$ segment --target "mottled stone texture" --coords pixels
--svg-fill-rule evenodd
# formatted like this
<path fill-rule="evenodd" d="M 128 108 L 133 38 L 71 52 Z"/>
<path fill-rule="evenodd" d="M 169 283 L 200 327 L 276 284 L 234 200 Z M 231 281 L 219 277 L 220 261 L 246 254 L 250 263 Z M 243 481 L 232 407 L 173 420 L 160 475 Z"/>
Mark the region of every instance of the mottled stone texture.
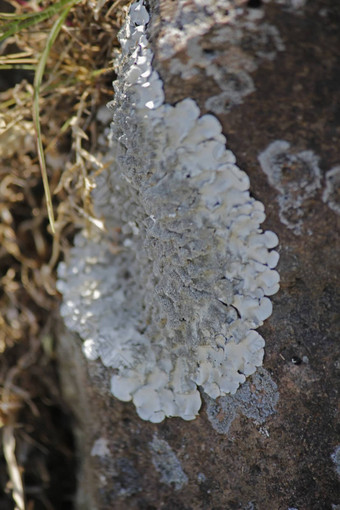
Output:
<path fill-rule="evenodd" d="M 224 127 L 224 133 L 240 167 L 249 174 L 251 195 L 265 204 L 267 217 L 264 227 L 279 234 L 281 290 L 274 298 L 274 314 L 259 330 L 266 339 L 263 382 L 257 372 L 244 391 L 254 393 L 254 411 L 239 402 L 224 402 L 212 412 L 207 400 L 195 421 L 187 422 L 175 417 L 158 424 L 145 423 L 138 417 L 132 404 L 119 402 L 110 395 L 109 373 L 98 361 L 84 362 L 80 341 L 65 333 L 59 333 L 59 358 L 67 399 L 75 410 L 83 468 L 81 474 L 78 507 L 82 509 L 251 510 L 332 510 L 340 504 L 340 494 L 335 453 L 340 442 L 336 407 L 340 364 L 338 343 L 339 323 L 339 217 L 337 213 L 338 194 L 332 189 L 330 207 L 327 202 L 327 173 L 339 165 L 340 101 L 339 80 L 340 6 L 332 1 L 266 3 L 238 1 L 230 2 L 185 2 L 185 12 L 180 12 L 181 2 L 164 0 L 151 5 L 151 28 L 155 67 L 164 81 L 166 102 L 171 104 L 187 97 L 195 98 L 203 113 L 209 112 L 209 97 L 220 96 L 218 116 Z M 281 222 L 279 199 L 287 188 L 291 197 L 299 193 L 299 183 L 308 173 L 299 154 L 312 151 L 321 173 L 320 182 L 289 215 L 289 225 Z M 273 188 L 258 158 L 277 139 L 288 143 L 290 155 L 281 157 L 282 186 Z M 156 468 L 150 444 L 155 444 L 156 437 L 164 452 L 169 451 L 183 482 L 173 482 Z M 272 409 L 267 388 L 280 394 L 274 414 L 269 411 L 263 422 L 263 409 Z M 91 451 L 97 439 L 106 439 L 104 448 Z M 217 420 L 228 427 L 216 427 Z M 295 221 L 299 228 L 289 228 Z"/>

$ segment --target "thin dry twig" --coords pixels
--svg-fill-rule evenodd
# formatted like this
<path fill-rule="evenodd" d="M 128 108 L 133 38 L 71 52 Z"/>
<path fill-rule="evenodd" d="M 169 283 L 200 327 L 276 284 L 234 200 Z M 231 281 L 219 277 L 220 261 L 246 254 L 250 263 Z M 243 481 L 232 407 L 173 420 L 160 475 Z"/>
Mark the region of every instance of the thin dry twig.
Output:
<path fill-rule="evenodd" d="M 48 214 L 52 232 L 54 235 L 55 231 L 54 221 L 54 215 L 50 190 L 48 180 L 41 134 L 40 118 L 39 111 L 39 103 L 40 89 L 47 61 L 49 55 L 52 47 L 64 23 L 66 18 L 74 4 L 79 2 L 79 0 L 75 0 L 69 2 L 54 24 L 49 35 L 44 49 L 38 63 L 35 74 L 34 83 L 33 110 L 33 119 L 36 132 L 37 142 L 37 148 L 46 199 Z"/>

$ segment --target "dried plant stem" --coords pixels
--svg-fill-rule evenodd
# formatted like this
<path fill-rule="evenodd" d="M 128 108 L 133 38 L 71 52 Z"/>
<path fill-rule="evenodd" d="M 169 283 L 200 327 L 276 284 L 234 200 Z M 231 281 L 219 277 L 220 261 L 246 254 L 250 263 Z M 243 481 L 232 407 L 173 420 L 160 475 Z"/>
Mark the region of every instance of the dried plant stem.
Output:
<path fill-rule="evenodd" d="M 34 82 L 33 105 L 33 118 L 37 139 L 37 148 L 45 194 L 48 214 L 52 232 L 54 235 L 55 231 L 54 222 L 55 224 L 51 195 L 48 182 L 43 146 L 41 136 L 41 130 L 39 114 L 39 100 L 40 88 L 48 56 L 52 47 L 67 16 L 72 6 L 80 0 L 75 0 L 68 3 L 64 10 L 54 24 L 48 37 L 46 45 L 39 60 L 35 75 Z"/>
<path fill-rule="evenodd" d="M 24 495 L 23 485 L 22 480 L 21 474 L 17 463 L 15 453 L 15 445 L 14 428 L 13 423 L 9 423 L 3 427 L 3 450 L 6 461 L 10 479 L 12 484 L 12 493 L 13 499 L 16 505 L 15 510 L 25 510 Z"/>

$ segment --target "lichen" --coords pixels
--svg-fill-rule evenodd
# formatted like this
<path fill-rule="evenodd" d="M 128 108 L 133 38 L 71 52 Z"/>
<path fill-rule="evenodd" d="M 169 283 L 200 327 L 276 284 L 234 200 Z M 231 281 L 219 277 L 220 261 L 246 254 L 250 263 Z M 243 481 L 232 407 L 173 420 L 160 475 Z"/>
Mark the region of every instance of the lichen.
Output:
<path fill-rule="evenodd" d="M 334 453 L 331 456 L 332 459 L 337 473 L 340 478 L 340 445 L 338 445 L 335 449 Z"/>
<path fill-rule="evenodd" d="M 161 475 L 160 481 L 170 486 L 174 485 L 175 490 L 179 490 L 188 483 L 188 478 L 183 470 L 180 462 L 167 442 L 160 439 L 155 435 L 149 445 L 152 456 L 152 462 L 155 468 Z"/>
<path fill-rule="evenodd" d="M 281 5 L 289 11 L 298 13 L 298 12 L 304 8 L 308 0 L 262 0 L 266 3 L 272 3 L 276 4 Z"/>
<path fill-rule="evenodd" d="M 114 482 L 113 485 L 114 489 L 112 491 L 112 499 L 116 500 L 117 495 L 123 498 L 129 497 L 141 491 L 142 490 L 141 483 L 141 475 L 136 469 L 133 462 L 128 458 L 122 457 L 117 459 L 115 463 L 117 468 L 117 474 L 113 478 Z"/>
<path fill-rule="evenodd" d="M 176 4 L 168 13 L 164 12 L 163 17 L 165 24 L 165 30 L 159 35 L 157 43 L 158 49 L 158 55 L 160 59 L 171 59 L 179 52 L 184 49 L 186 50 L 190 41 L 203 35 L 214 25 L 226 24 L 230 24 L 242 13 L 242 9 L 236 8 L 234 0 L 217 0 L 212 4 L 211 0 L 194 0 L 189 3 L 184 0 L 179 0 Z"/>
<path fill-rule="evenodd" d="M 305 213 L 303 208 L 304 202 L 314 196 L 318 188 L 321 188 L 321 172 L 319 166 L 319 158 L 313 151 L 309 150 L 294 153 L 291 149 L 290 143 L 282 140 L 278 140 L 271 143 L 258 157 L 260 163 L 263 171 L 267 175 L 269 183 L 278 191 L 278 199 L 280 220 L 284 224 L 297 235 L 302 234 L 303 222 L 305 217 Z"/>
<path fill-rule="evenodd" d="M 322 198 L 324 202 L 328 204 L 331 209 L 338 214 L 340 214 L 340 164 L 331 169 L 326 173 L 326 185 L 323 194 Z"/>
<path fill-rule="evenodd" d="M 220 91 L 206 100 L 205 106 L 208 111 L 217 114 L 225 113 L 243 102 L 243 98 L 255 91 L 255 86 L 251 74 L 266 61 L 274 59 L 278 51 L 283 51 L 285 47 L 277 28 L 271 24 L 262 20 L 264 16 L 263 10 L 236 7 L 233 2 L 224 2 L 224 8 L 220 10 L 215 4 L 213 9 L 209 8 L 209 2 L 195 2 L 188 4 L 184 2 L 178 2 L 175 11 L 165 16 L 164 25 L 157 43 L 158 57 L 164 60 L 169 59 L 169 72 L 174 75 L 180 75 L 182 79 L 187 80 L 204 71 L 207 78 L 213 80 Z M 208 41 L 203 38 L 209 31 Z M 193 9 L 196 14 L 193 18 Z"/>
<path fill-rule="evenodd" d="M 195 63 L 199 67 L 206 61 L 207 75 L 213 77 L 221 90 L 219 94 L 212 96 L 206 100 L 205 106 L 208 111 L 218 114 L 229 112 L 233 107 L 243 103 L 244 98 L 255 91 L 255 85 L 251 75 L 264 61 L 273 60 L 278 52 L 285 49 L 284 44 L 276 27 L 266 22 L 259 22 L 263 14 L 261 11 L 250 11 L 243 21 L 233 25 L 228 25 L 219 31 L 218 37 L 212 39 L 212 44 L 222 38 L 223 42 L 222 48 L 216 52 L 214 61 L 202 51 Z M 218 65 L 219 61 L 223 60 L 222 56 L 225 51 L 226 40 L 231 47 L 230 52 L 234 57 L 227 60 L 226 65 Z"/>
<path fill-rule="evenodd" d="M 208 418 L 215 430 L 220 433 L 224 434 L 228 433 L 231 425 L 235 418 L 241 414 L 252 420 L 256 424 L 261 425 L 266 421 L 269 416 L 275 413 L 276 407 L 279 397 L 278 389 L 276 384 L 272 379 L 269 373 L 265 369 L 259 368 L 256 373 L 249 378 L 247 382 L 242 385 L 235 395 L 229 395 L 222 397 L 216 402 L 205 394 L 204 398 L 207 405 L 206 411 Z"/>
<path fill-rule="evenodd" d="M 226 141 L 219 121 L 211 115 L 200 116 L 200 110 L 194 101 L 188 98 L 173 106 L 165 104 L 162 83 L 157 72 L 151 66 L 153 56 L 146 37 L 146 25 L 150 17 L 142 3 L 132 4 L 126 24 L 120 35 L 122 54 L 116 65 L 115 98 L 111 105 L 113 115 L 111 142 L 115 164 L 97 177 L 94 202 L 97 213 L 105 221 L 106 232 L 87 231 L 77 235 L 69 261 L 59 266 L 59 289 L 64 296 L 61 312 L 67 326 L 82 336 L 86 358 L 93 360 L 98 358 L 112 370 L 111 392 L 122 401 L 133 400 L 140 418 L 160 423 L 166 416 L 179 416 L 189 421 L 196 416 L 201 405 L 199 386 L 213 399 L 234 392 L 262 364 L 264 339 L 255 331 L 273 311 L 269 296 L 278 291 L 279 274 L 273 270 L 278 261 L 278 253 L 272 250 L 278 243 L 277 235 L 269 231 L 263 232 L 259 225 L 265 220 L 264 205 L 250 196 L 248 176 L 236 166 L 234 154 L 225 148 Z"/>
<path fill-rule="evenodd" d="M 108 456 L 110 455 L 110 451 L 108 445 L 108 440 L 104 438 L 100 438 L 95 441 L 91 450 L 91 456 L 96 456 L 103 457 Z"/>

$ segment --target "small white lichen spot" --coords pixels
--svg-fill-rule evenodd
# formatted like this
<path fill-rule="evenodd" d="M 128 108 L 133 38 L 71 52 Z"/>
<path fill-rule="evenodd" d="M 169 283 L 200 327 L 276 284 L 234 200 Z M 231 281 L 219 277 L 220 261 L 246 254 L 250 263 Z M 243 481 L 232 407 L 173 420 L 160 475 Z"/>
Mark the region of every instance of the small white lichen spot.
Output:
<path fill-rule="evenodd" d="M 104 438 L 100 438 L 95 441 L 91 450 L 91 456 L 97 456 L 101 457 L 110 456 L 110 451 L 108 447 L 108 440 Z"/>
<path fill-rule="evenodd" d="M 240 385 L 263 364 L 264 339 L 255 331 L 273 311 L 269 297 L 279 290 L 279 275 L 274 269 L 280 257 L 273 249 L 279 242 L 274 232 L 263 232 L 259 225 L 265 220 L 264 205 L 250 196 L 248 175 L 237 167 L 235 157 L 227 147 L 220 122 L 212 115 L 201 116 L 197 104 L 190 97 L 173 106 L 164 103 L 163 85 L 158 74 L 152 67 L 153 54 L 148 44 L 146 27 L 150 16 L 141 1 L 132 5 L 125 25 L 120 34 L 122 52 L 116 64 L 115 98 L 112 104 L 111 148 L 115 159 L 114 165 L 97 177 L 93 197 L 97 216 L 104 219 L 106 231 L 78 234 L 68 263 L 60 265 L 58 287 L 64 296 L 61 312 L 68 328 L 78 333 L 84 341 L 84 355 L 91 360 L 98 358 L 112 371 L 111 390 L 113 395 L 123 401 L 133 401 L 140 418 L 159 423 L 166 417 L 179 416 L 186 420 L 194 419 L 202 405 L 198 385 L 212 398 L 235 393 Z"/>
<path fill-rule="evenodd" d="M 152 457 L 152 461 L 155 468 L 161 475 L 160 481 L 170 486 L 174 486 L 174 490 L 181 490 L 188 482 L 188 478 L 183 470 L 180 462 L 168 443 L 155 435 L 149 445 Z"/>
<path fill-rule="evenodd" d="M 298 12 L 304 8 L 307 2 L 307 0 L 264 0 L 265 3 L 272 3 L 281 5 L 289 11 L 292 12 Z"/>
<path fill-rule="evenodd" d="M 267 176 L 269 182 L 278 192 L 279 213 L 281 222 L 299 236 L 302 232 L 303 222 L 305 214 L 303 208 L 304 202 L 314 196 L 318 188 L 321 188 L 321 171 L 319 167 L 319 158 L 313 151 L 307 150 L 296 153 L 293 152 L 290 145 L 287 141 L 278 140 L 271 143 L 258 157 L 262 169 Z"/>
<path fill-rule="evenodd" d="M 340 477 L 340 445 L 338 445 L 335 449 L 334 453 L 331 456 L 332 459 L 335 466 L 336 471 L 339 477 Z"/>
<path fill-rule="evenodd" d="M 332 210 L 338 214 L 340 214 L 340 164 L 330 170 L 326 174 L 326 185 L 322 196 L 323 200 Z"/>

